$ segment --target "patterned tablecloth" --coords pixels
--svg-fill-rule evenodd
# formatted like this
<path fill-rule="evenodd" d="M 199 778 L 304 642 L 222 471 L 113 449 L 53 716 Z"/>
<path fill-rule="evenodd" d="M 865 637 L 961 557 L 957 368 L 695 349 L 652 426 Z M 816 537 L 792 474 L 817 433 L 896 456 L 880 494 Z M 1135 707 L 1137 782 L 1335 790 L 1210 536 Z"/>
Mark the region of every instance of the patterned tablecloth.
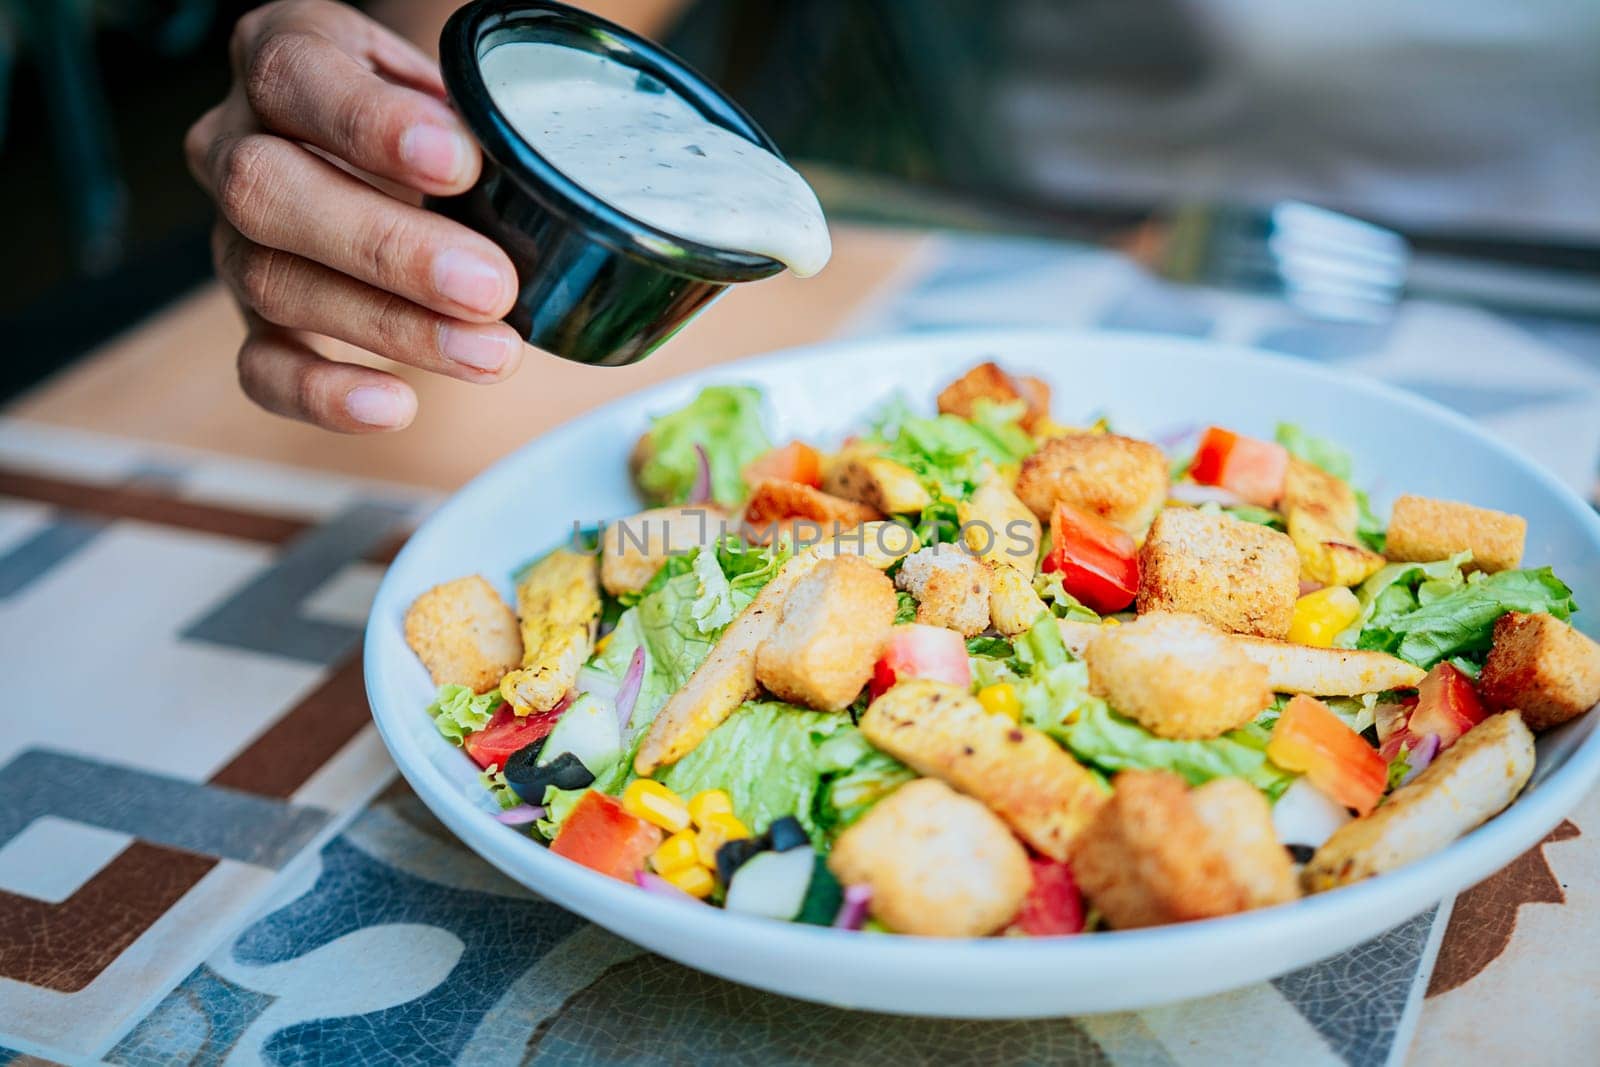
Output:
<path fill-rule="evenodd" d="M 1600 826 L 1600 797 L 1593 797 L 1546 841 L 1481 886 L 1338 958 L 1250 989 L 1146 1012 L 1045 1021 L 945 1022 L 851 1013 L 748 990 L 649 955 L 512 884 L 457 844 L 400 783 L 369 721 L 359 671 L 360 624 L 385 562 L 433 500 L 400 486 L 365 484 L 0 420 L 0 652 L 6 705 L 0 752 L 0 1060 L 120 1063 L 887 1062 L 1329 1063 L 1444 1062 L 1468 1058 L 1590 1062 L 1600 1042 L 1600 960 L 1585 950 L 1600 932 L 1600 848 L 1578 828 Z M 1600 330 L 1410 303 L 1384 328 L 1313 324 L 1272 300 L 1165 286 L 1111 253 L 1041 242 L 953 237 L 940 242 L 901 292 L 857 321 L 858 334 L 983 324 L 1067 324 L 1157 331 L 1253 343 L 1415 389 L 1465 412 L 1589 493 L 1600 453 Z"/>

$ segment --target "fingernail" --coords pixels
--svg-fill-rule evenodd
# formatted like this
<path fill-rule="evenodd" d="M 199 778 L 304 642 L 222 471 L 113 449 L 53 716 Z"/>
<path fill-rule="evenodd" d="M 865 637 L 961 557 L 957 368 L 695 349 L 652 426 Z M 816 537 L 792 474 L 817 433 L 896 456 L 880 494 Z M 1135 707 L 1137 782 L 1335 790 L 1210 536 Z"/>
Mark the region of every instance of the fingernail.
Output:
<path fill-rule="evenodd" d="M 403 422 L 406 416 L 405 405 L 400 397 L 390 389 L 376 386 L 361 386 L 350 390 L 345 396 L 345 406 L 350 415 L 357 420 L 370 426 L 387 427 L 397 426 Z"/>
<path fill-rule="evenodd" d="M 440 327 L 439 342 L 442 354 L 451 361 L 475 370 L 485 372 L 499 372 L 506 364 L 515 350 L 513 340 L 500 331 L 488 332 L 445 324 Z"/>
<path fill-rule="evenodd" d="M 417 125 L 409 128 L 403 133 L 400 143 L 400 151 L 403 162 L 423 176 L 442 183 L 453 182 L 464 170 L 468 148 L 463 137 L 455 131 L 432 125 Z"/>
<path fill-rule="evenodd" d="M 439 293 L 446 298 L 470 309 L 489 314 L 499 309 L 504 292 L 504 282 L 501 272 L 482 258 L 460 249 L 450 249 L 438 254 L 433 263 L 434 282 Z"/>

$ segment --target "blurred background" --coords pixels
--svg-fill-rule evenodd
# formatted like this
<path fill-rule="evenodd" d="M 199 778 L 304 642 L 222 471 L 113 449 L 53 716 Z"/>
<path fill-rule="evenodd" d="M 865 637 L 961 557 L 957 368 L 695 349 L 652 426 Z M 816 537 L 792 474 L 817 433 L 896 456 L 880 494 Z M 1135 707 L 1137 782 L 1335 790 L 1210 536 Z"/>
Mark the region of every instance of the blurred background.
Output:
<path fill-rule="evenodd" d="M 1306 200 L 1400 229 L 1418 247 L 1560 269 L 1593 283 L 1600 232 L 1600 5 L 1584 0 L 1396 4 L 1373 0 L 1285 4 L 1263 0 L 949 0 L 936 4 L 875 0 L 612 0 L 591 7 L 668 41 L 745 104 L 814 178 L 833 218 L 1102 238 L 1181 205 Z M 249 3 L 238 0 L 0 0 L 0 201 L 9 253 L 0 264 L 0 311 L 8 355 L 0 365 L 0 396 L 11 396 L 207 278 L 209 206 L 185 171 L 178 146 L 185 127 L 226 90 L 226 33 Z M 453 0 L 394 0 L 362 6 L 427 45 Z"/>

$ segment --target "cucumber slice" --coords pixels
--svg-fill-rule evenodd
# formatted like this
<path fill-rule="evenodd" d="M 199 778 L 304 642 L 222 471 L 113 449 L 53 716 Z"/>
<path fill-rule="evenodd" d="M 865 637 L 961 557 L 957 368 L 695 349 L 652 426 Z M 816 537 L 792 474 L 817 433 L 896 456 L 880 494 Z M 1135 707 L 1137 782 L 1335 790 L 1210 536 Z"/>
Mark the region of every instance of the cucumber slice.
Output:
<path fill-rule="evenodd" d="M 725 907 L 730 910 L 782 920 L 793 920 L 800 912 L 812 879 L 815 858 L 812 850 L 796 848 L 786 852 L 763 852 L 751 858 L 739 867 L 727 891 Z"/>
<path fill-rule="evenodd" d="M 818 854 L 815 859 L 812 877 L 796 920 L 802 923 L 821 926 L 831 926 L 838 916 L 843 900 L 843 888 L 827 866 L 825 856 Z"/>
<path fill-rule="evenodd" d="M 620 726 L 612 707 L 588 694 L 583 694 L 560 717 L 545 742 L 538 759 L 540 765 L 551 764 L 563 754 L 570 752 L 597 777 L 622 758 L 622 742 Z"/>

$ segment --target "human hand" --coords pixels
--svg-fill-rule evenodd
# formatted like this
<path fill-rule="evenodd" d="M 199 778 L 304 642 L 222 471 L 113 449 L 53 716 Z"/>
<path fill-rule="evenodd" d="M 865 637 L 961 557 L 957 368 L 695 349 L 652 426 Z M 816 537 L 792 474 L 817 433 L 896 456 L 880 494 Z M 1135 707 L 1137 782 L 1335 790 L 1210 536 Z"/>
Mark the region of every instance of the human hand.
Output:
<path fill-rule="evenodd" d="M 269 411 L 344 433 L 399 429 L 416 415 L 416 394 L 400 377 L 375 368 L 331 360 L 316 352 L 316 337 L 331 337 L 401 363 L 473 382 L 497 382 L 517 369 L 524 345 L 517 333 L 500 321 L 513 303 L 517 285 L 514 266 L 488 238 L 420 206 L 420 194 L 457 194 L 470 188 L 480 172 L 481 154 L 466 128 L 447 106 L 438 67 L 414 47 L 349 6 L 324 0 L 281 0 L 246 13 L 235 28 L 230 47 L 234 81 L 227 98 L 196 121 L 184 140 L 190 169 L 219 206 L 212 244 L 215 267 L 243 309 L 249 333 L 238 354 L 238 374 L 245 394 Z"/>

